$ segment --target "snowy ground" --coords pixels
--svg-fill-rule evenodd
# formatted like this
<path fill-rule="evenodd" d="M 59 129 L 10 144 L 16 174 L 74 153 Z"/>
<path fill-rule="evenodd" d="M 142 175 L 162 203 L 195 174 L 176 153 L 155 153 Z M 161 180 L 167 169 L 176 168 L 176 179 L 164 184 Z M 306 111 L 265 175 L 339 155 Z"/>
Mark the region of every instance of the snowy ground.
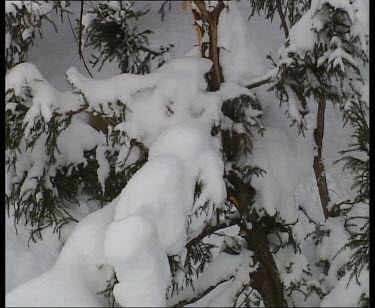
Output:
<path fill-rule="evenodd" d="M 310 126 L 305 138 L 297 133 L 297 128 L 289 126 L 290 122 L 284 114 L 286 106 L 279 108 L 279 103 L 263 88 L 255 91 L 258 96 L 262 98 L 264 115 L 263 120 L 266 131 L 264 138 L 256 137 L 254 144 L 255 149 L 263 150 L 263 157 L 259 158 L 259 163 L 265 164 L 264 168 L 271 167 L 269 173 L 276 177 L 280 176 L 280 186 L 271 193 L 282 197 L 285 189 L 294 193 L 296 203 L 308 209 L 310 216 L 318 220 L 322 219 L 321 208 L 312 167 L 313 160 L 312 147 L 312 127 Z M 44 241 L 27 245 L 28 237 L 28 231 L 24 229 L 21 222 L 18 226 L 18 235 L 15 231 L 12 218 L 6 218 L 6 292 L 24 282 L 50 269 L 55 262 L 63 243 L 50 229 L 46 231 Z M 38 67 L 44 76 L 48 80 L 57 88 L 61 90 L 70 89 L 65 79 L 65 72 L 71 66 L 76 66 L 82 74 L 87 75 L 84 66 L 78 58 L 78 51 L 67 18 L 62 25 L 58 15 L 55 19 L 59 32 L 56 34 L 51 26 L 46 23 L 43 32 L 43 40 L 37 39 L 35 44 L 30 53 L 30 61 Z M 172 10 L 166 12 L 166 19 L 162 22 L 158 13 L 161 2 L 138 2 L 137 7 L 150 9 L 150 13 L 140 27 L 150 28 L 155 31 L 152 42 L 159 44 L 174 43 L 174 56 L 179 57 L 190 51 L 196 43 L 195 31 L 192 25 L 193 21 L 190 11 L 183 11 L 181 2 L 172 2 Z M 339 158 L 337 152 L 345 148 L 350 140 L 350 128 L 342 128 L 341 112 L 337 109 L 328 104 L 326 115 L 326 131 L 324 142 L 324 153 L 328 184 L 333 202 L 338 202 L 353 196 L 350 187 L 353 179 L 342 171 L 340 165 L 333 165 L 334 161 Z M 283 32 L 279 27 L 276 18 L 272 24 L 262 17 L 254 16 L 248 23 L 249 36 L 260 51 L 276 52 L 283 40 Z M 100 73 L 90 68 L 95 78 L 105 78 L 119 73 L 115 65 L 105 65 Z M 239 5 L 241 12 L 246 19 L 250 12 L 248 1 L 242 1 Z M 84 54 L 87 63 L 91 54 L 87 50 Z M 282 183 L 286 181 L 292 183 L 286 189 Z M 310 104 L 311 111 L 315 111 L 315 104 Z M 264 188 L 261 193 L 266 197 L 267 192 Z M 269 68 L 271 64 L 265 61 L 264 65 Z M 267 185 L 266 179 L 259 185 Z M 272 164 L 276 159 L 276 153 L 278 165 Z M 288 176 L 284 178 L 286 169 Z M 65 238 L 71 233 L 67 231 Z M 73 8 L 79 5 L 73 3 Z M 72 23 L 76 17 L 71 17 Z"/>

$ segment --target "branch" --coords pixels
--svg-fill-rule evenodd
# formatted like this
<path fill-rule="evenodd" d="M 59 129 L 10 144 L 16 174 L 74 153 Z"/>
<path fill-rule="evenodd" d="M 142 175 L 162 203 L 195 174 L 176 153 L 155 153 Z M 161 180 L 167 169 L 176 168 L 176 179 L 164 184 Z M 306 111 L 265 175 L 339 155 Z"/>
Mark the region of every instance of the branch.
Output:
<path fill-rule="evenodd" d="M 199 235 L 195 237 L 191 237 L 191 238 L 187 240 L 187 246 L 192 245 L 195 243 L 200 241 L 207 236 L 213 234 L 213 233 L 226 228 L 236 225 L 240 225 L 241 220 L 240 217 L 234 219 L 229 222 L 225 222 L 220 224 L 216 226 L 207 225 Z"/>
<path fill-rule="evenodd" d="M 139 46 L 139 49 L 146 52 L 150 53 L 151 55 L 158 56 L 162 55 L 163 53 L 162 51 L 160 52 L 150 49 L 144 46 Z"/>
<path fill-rule="evenodd" d="M 159 11 L 158 11 L 161 16 L 161 20 L 164 21 L 165 15 L 165 10 L 164 6 L 168 4 L 169 5 L 168 7 L 170 11 L 171 7 L 171 0 L 165 0 L 159 9 Z"/>
<path fill-rule="evenodd" d="M 289 33 L 288 27 L 285 18 L 285 16 L 282 10 L 282 5 L 281 0 L 276 0 L 276 4 L 277 10 L 281 20 L 281 25 L 284 31 L 286 39 L 287 37 L 288 39 Z"/>
<path fill-rule="evenodd" d="M 83 6 L 84 2 L 85 1 L 81 0 L 80 15 L 80 19 L 79 36 L 79 54 L 80 58 L 83 58 L 82 53 L 82 38 L 83 26 L 82 22 L 83 16 Z"/>
<path fill-rule="evenodd" d="M 267 73 L 262 76 L 255 78 L 245 83 L 248 83 L 248 85 L 244 87 L 251 89 L 261 86 L 268 83 L 271 83 L 276 75 L 278 71 L 278 68 L 273 68 L 275 69 L 270 69 Z"/>
<path fill-rule="evenodd" d="M 234 274 L 243 263 L 245 255 L 243 251 L 238 255 L 230 255 L 224 252 L 219 253 L 207 267 L 205 270 L 194 283 L 194 285 L 190 285 L 184 288 L 182 292 L 168 299 L 168 306 L 176 306 L 180 307 L 193 302 L 205 296 L 220 284 L 234 278 Z"/>
<path fill-rule="evenodd" d="M 206 8 L 204 2 L 195 0 L 194 3 L 197 6 L 201 13 L 204 19 L 208 22 L 210 21 L 209 13 Z"/>
<path fill-rule="evenodd" d="M 80 48 L 75 34 L 70 18 L 68 13 L 67 15 L 70 27 L 74 37 L 76 43 L 78 48 Z M 93 76 L 89 70 L 85 60 L 82 54 L 82 60 L 86 70 L 90 76 L 92 79 L 93 77 Z"/>
<path fill-rule="evenodd" d="M 94 115 L 100 117 L 103 121 L 112 126 L 113 126 L 117 125 L 109 118 L 104 117 L 100 114 L 94 111 L 87 111 L 87 110 L 89 106 L 85 106 L 73 111 L 69 111 L 64 113 L 60 113 L 56 112 L 55 114 L 59 116 L 65 115 L 70 116 L 74 116 L 72 115 L 78 114 L 82 112 L 86 112 L 93 115 L 95 114 L 93 113 L 97 113 Z"/>
<path fill-rule="evenodd" d="M 272 78 L 270 77 L 267 78 L 262 80 L 257 81 L 246 86 L 246 88 L 251 89 L 258 87 L 271 82 L 272 80 Z"/>
<path fill-rule="evenodd" d="M 222 280 L 215 285 L 211 286 L 203 292 L 188 300 L 184 300 L 179 302 L 175 305 L 172 307 L 182 307 L 186 305 L 194 303 L 199 300 L 201 299 L 208 294 L 218 286 L 223 283 L 230 280 L 234 279 L 234 276 L 231 276 L 227 278 Z"/>

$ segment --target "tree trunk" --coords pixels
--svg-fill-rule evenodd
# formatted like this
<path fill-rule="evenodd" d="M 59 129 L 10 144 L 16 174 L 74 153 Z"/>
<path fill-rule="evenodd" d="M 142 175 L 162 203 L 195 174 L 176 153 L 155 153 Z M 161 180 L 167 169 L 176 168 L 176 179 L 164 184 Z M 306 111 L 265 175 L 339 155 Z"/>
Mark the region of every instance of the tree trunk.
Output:
<path fill-rule="evenodd" d="M 258 222 L 259 217 L 256 211 L 250 208 L 255 195 L 255 189 L 249 184 L 244 183 L 234 172 L 229 172 L 226 178 L 229 183 L 227 186 L 227 195 L 229 200 L 236 206 L 242 217 L 246 217 L 247 224 L 242 224 L 240 233 L 245 238 L 249 250 L 254 252 L 253 258 L 258 264 L 258 269 L 254 272 L 250 273 L 250 285 L 259 292 L 262 298 L 266 307 L 287 307 L 283 294 L 283 289 L 280 278 L 279 273 L 272 255 L 269 249 L 269 245 L 268 240 L 264 231 Z M 248 228 L 249 223 L 251 223 L 251 229 Z"/>
<path fill-rule="evenodd" d="M 194 1 L 194 2 L 200 11 L 200 15 L 194 14 L 195 18 L 198 16 L 208 24 L 209 46 L 209 53 L 208 57 L 213 63 L 212 68 L 208 75 L 208 86 L 210 91 L 216 91 L 220 89 L 220 85 L 224 80 L 220 63 L 220 50 L 217 46 L 218 38 L 218 34 L 217 30 L 218 25 L 219 17 L 221 13 L 225 7 L 223 1 L 220 1 L 212 12 L 207 11 L 204 2 L 200 1 Z M 205 50 L 202 51 L 202 56 L 205 56 Z M 201 47 L 204 48 L 204 43 Z"/>
<path fill-rule="evenodd" d="M 314 161 L 313 166 L 322 207 L 325 219 L 329 218 L 328 204 L 330 200 L 325 171 L 325 167 L 323 161 L 322 155 L 323 143 L 324 129 L 325 113 L 326 103 L 325 99 L 321 99 L 318 104 L 317 123 L 316 129 L 314 131 L 314 135 L 316 150 L 314 157 Z"/>
<path fill-rule="evenodd" d="M 244 183 L 233 171 L 226 175 L 227 191 L 228 200 L 234 204 L 240 213 L 242 217 L 247 217 L 247 221 L 251 223 L 252 226 L 250 230 L 247 223 L 241 226 L 241 232 L 246 240 L 249 249 L 254 252 L 254 260 L 258 263 L 258 267 L 256 271 L 249 274 L 252 287 L 258 291 L 262 298 L 266 307 L 286 307 L 283 294 L 283 289 L 277 268 L 274 260 L 269 248 L 268 240 L 264 231 L 258 223 L 258 216 L 255 210 L 251 211 L 251 207 L 255 194 L 255 190 L 250 184 Z M 209 57 L 213 63 L 213 67 L 209 73 L 208 86 L 210 91 L 216 91 L 220 89 L 220 85 L 224 80 L 220 65 L 219 52 L 217 45 L 218 36 L 217 29 L 220 14 L 225 6 L 221 0 L 211 13 L 206 10 L 205 5 L 202 1 L 194 1 L 200 11 L 198 15 L 194 14 L 195 18 L 198 16 L 208 23 L 209 29 Z M 232 138 L 231 134 L 223 134 L 223 149 L 228 157 L 239 148 L 241 139 Z"/>

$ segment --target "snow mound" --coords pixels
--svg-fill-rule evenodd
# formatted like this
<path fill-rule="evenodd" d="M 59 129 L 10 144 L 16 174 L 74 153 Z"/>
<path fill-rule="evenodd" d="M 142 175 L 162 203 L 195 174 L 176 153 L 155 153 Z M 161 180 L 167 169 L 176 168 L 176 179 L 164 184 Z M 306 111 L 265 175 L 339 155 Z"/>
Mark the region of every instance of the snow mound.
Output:
<path fill-rule="evenodd" d="M 104 238 L 107 227 L 113 219 L 115 201 L 103 208 L 89 215 L 77 224 L 76 228 L 63 247 L 55 265 L 48 271 L 37 277 L 17 287 L 6 294 L 6 306 L 67 307 L 91 307 L 106 306 L 105 298 L 97 293 L 107 288 L 105 284 L 111 271 L 112 267 L 107 264 L 104 255 Z"/>
<path fill-rule="evenodd" d="M 157 139 L 150 148 L 149 161 L 135 174 L 121 193 L 117 204 L 113 223 L 108 227 L 105 243 L 105 253 L 108 259 L 115 269 L 119 282 L 115 288 L 116 299 L 122 306 L 145 306 L 150 305 L 165 306 L 165 293 L 170 277 L 167 255 L 179 254 L 185 246 L 187 237 L 187 225 L 188 215 L 192 212 L 195 183 L 201 178 L 205 186 L 198 202 L 201 206 L 205 202 L 211 200 L 212 204 L 220 205 L 225 197 L 225 185 L 222 178 L 224 166 L 220 157 L 212 146 L 210 134 L 198 125 L 193 123 L 173 126 L 164 131 Z M 214 214 L 213 207 L 210 215 Z"/>
<path fill-rule="evenodd" d="M 218 47 L 220 47 L 220 61 L 225 81 L 233 81 L 240 84 L 243 81 L 249 80 L 258 77 L 264 73 L 263 60 L 258 49 L 250 39 L 246 22 L 241 15 L 240 11 L 235 1 L 230 1 L 228 4 L 228 9 L 224 9 L 223 13 L 219 16 L 218 33 Z"/>

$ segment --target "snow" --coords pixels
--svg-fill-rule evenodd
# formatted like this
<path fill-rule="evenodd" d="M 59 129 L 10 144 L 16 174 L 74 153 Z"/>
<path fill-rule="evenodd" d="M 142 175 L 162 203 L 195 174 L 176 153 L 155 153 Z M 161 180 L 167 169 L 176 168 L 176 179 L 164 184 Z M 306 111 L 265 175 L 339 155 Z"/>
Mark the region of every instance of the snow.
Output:
<path fill-rule="evenodd" d="M 289 115 L 293 121 L 296 121 L 298 125 L 300 125 L 302 121 L 302 116 L 300 112 L 303 109 L 300 101 L 297 96 L 292 89 L 288 86 L 286 86 L 286 91 L 288 95 L 288 111 Z"/>
<path fill-rule="evenodd" d="M 287 58 L 288 52 L 297 52 L 302 59 L 306 51 L 310 51 L 313 49 L 314 45 L 317 40 L 317 34 L 310 30 L 314 27 L 320 28 L 317 22 L 319 22 L 318 16 L 316 19 L 313 19 L 314 13 L 315 12 L 312 7 L 308 12 L 306 12 L 296 24 L 290 29 L 288 38 L 290 45 L 286 49 L 283 45 L 279 52 L 283 58 Z M 318 2 L 319 0 L 315 1 Z"/>
<path fill-rule="evenodd" d="M 114 266 L 119 283 L 114 287 L 114 295 L 118 303 L 124 307 L 145 306 L 161 306 L 165 305 L 165 292 L 170 274 L 167 256 L 163 249 L 158 245 L 158 232 L 152 221 L 142 216 L 132 215 L 126 219 L 120 220 L 115 220 L 109 227 L 106 232 L 106 238 L 104 250 L 109 262 Z"/>
<path fill-rule="evenodd" d="M 336 286 L 321 302 L 320 307 L 333 307 L 331 306 L 340 307 L 356 307 L 359 305 L 358 300 L 363 292 L 367 296 L 369 296 L 369 271 L 363 271 L 360 276 L 358 280 L 359 280 L 360 285 L 357 284 L 354 277 L 349 283 L 349 274 L 347 274 L 340 280 Z"/>
<path fill-rule="evenodd" d="M 100 279 L 97 285 L 90 287 L 92 279 L 98 275 L 98 269 L 81 265 L 84 260 L 91 265 L 90 255 L 85 255 L 90 251 L 96 255 L 95 264 L 108 262 L 115 269 L 119 282 L 114 289 L 114 294 L 118 303 L 125 306 L 144 305 L 164 306 L 165 302 L 165 291 L 170 277 L 167 255 L 178 254 L 185 247 L 188 215 L 193 211 L 193 199 L 195 183 L 200 180 L 203 184 L 202 193 L 196 202 L 195 207 L 201 206 L 210 199 L 210 210 L 205 218 L 209 220 L 214 214 L 214 206 L 220 206 L 226 196 L 223 175 L 224 166 L 219 153 L 219 144 L 210 134 L 210 126 L 201 124 L 200 118 L 210 122 L 217 120 L 218 116 L 219 100 L 199 92 L 206 86 L 202 75 L 212 67 L 210 61 L 193 57 L 186 57 L 174 60 L 154 73 L 144 76 L 123 74 L 100 82 L 83 77 L 74 67 L 67 70 L 67 78 L 83 95 L 90 107 L 94 109 L 107 102 L 119 100 L 127 102 L 135 115 L 145 116 L 136 109 L 139 100 L 132 99 L 135 93 L 145 89 L 149 104 L 158 99 L 160 103 L 166 100 L 171 100 L 177 116 L 187 118 L 183 124 L 176 125 L 166 117 L 153 119 L 160 130 L 152 132 L 154 137 L 150 142 L 149 161 L 134 175 L 118 198 L 112 224 L 106 219 L 90 224 L 86 221 L 99 220 L 100 210 L 90 215 L 79 224 L 65 245 L 54 268 L 44 275 L 12 291 L 8 296 L 8 302 L 13 303 L 15 296 L 24 290 L 26 295 L 21 297 L 20 302 L 28 299 L 27 288 L 39 288 L 54 279 L 69 292 L 65 285 L 69 283 L 62 275 L 68 264 L 73 268 L 78 267 L 72 276 L 76 278 L 77 287 L 83 290 L 82 298 L 74 300 L 85 305 L 91 305 L 97 298 L 93 294 L 86 292 L 86 288 L 98 292 Z M 108 163 L 105 158 L 104 136 L 96 132 L 86 124 L 81 122 L 74 122 L 59 138 L 59 146 L 69 152 L 62 154 L 65 159 L 77 162 L 84 162 L 83 151 L 98 144 L 96 151 L 99 163 L 98 176 L 103 189 L 105 177 L 108 173 Z M 75 246 L 87 235 L 88 230 L 98 232 L 107 225 L 106 238 L 99 237 L 88 247 Z M 215 112 L 210 111 L 210 106 L 198 113 L 194 112 L 195 100 L 206 99 L 206 104 L 213 104 Z M 118 128 L 139 124 L 131 116 L 128 123 L 122 123 Z M 32 166 L 38 172 L 42 172 L 43 158 Z M 49 297 L 39 299 L 36 303 L 43 305 L 51 303 Z M 75 262 L 72 258 L 83 253 L 85 258 Z M 40 112 L 37 108 L 32 115 L 26 118 L 30 120 Z M 190 115 L 184 115 L 189 109 L 193 109 Z M 175 84 L 174 88 L 168 85 Z M 148 295 L 144 296 L 146 290 Z"/>
<path fill-rule="evenodd" d="M 43 274 L 32 279 L 8 292 L 6 296 L 6 306 L 73 307 L 77 306 L 90 307 L 105 306 L 105 299 L 96 293 L 105 289 L 105 282 L 111 267 L 106 264 L 106 259 L 104 255 L 104 239 L 107 227 L 112 222 L 114 211 L 114 206 L 116 199 L 114 202 L 99 210 L 89 215 L 78 224 L 73 232 L 64 245 L 54 266 Z"/>
<path fill-rule="evenodd" d="M 184 57 L 173 60 L 153 73 L 146 75 L 123 74 L 103 80 L 88 79 L 78 72 L 76 68 L 70 68 L 67 72 L 67 77 L 77 91 L 82 92 L 85 102 L 89 104 L 89 110 L 95 110 L 100 111 L 100 107 L 107 113 L 113 113 L 112 109 L 116 107 L 115 102 L 120 101 L 120 106 L 125 104 L 129 111 L 126 123 L 119 123 L 115 129 L 125 130 L 129 136 L 141 140 L 148 148 L 166 126 L 172 125 L 189 116 L 190 112 L 196 114 L 195 108 L 199 107 L 201 115 L 213 114 L 217 119 L 220 107 L 218 103 L 212 107 L 209 96 L 202 93 L 205 84 L 203 76 L 211 67 L 211 61 L 194 57 Z M 202 110 L 202 104 L 196 107 L 198 101 L 204 99 L 210 106 Z M 168 115 L 166 102 L 172 103 L 173 116 Z"/>
<path fill-rule="evenodd" d="M 85 150 L 89 150 L 94 148 L 98 145 L 105 144 L 106 142 L 104 134 L 98 132 L 89 125 L 80 121 L 76 120 L 72 120 L 71 125 L 62 132 L 59 136 L 57 143 L 60 153 L 58 157 L 60 160 L 72 163 L 78 164 L 82 162 L 86 165 L 87 161 L 83 154 Z M 97 154 L 99 151 L 99 156 L 98 160 L 103 164 L 103 174 L 104 178 L 107 170 L 108 170 L 103 161 L 100 151 L 101 150 L 97 150 Z"/>
<path fill-rule="evenodd" d="M 97 171 L 98 178 L 99 182 L 101 185 L 103 193 L 105 192 L 105 181 L 109 174 L 110 170 L 110 166 L 108 161 L 107 160 L 105 155 L 106 151 L 106 147 L 99 145 L 96 150 L 96 157 L 99 164 Z"/>
<path fill-rule="evenodd" d="M 209 301 L 207 307 L 227 307 L 231 306 L 234 301 L 235 303 L 239 292 L 242 291 L 242 288 L 249 283 L 250 280 L 248 275 L 256 270 L 257 266 L 252 266 L 251 263 L 253 263 L 252 254 L 248 252 L 243 254 L 243 258 L 241 266 L 235 271 L 235 276 L 231 284 L 230 284 L 218 295 Z"/>
<path fill-rule="evenodd" d="M 52 116 L 53 111 L 57 110 L 61 112 L 66 112 L 71 110 L 75 110 L 79 108 L 79 102 L 76 95 L 71 92 L 73 91 L 61 92 L 56 89 L 45 79 L 33 63 L 21 63 L 10 70 L 6 76 L 6 90 L 13 89 L 16 96 L 20 96 L 26 99 L 28 93 L 28 89 L 31 89 L 33 108 L 30 109 L 30 114 L 26 115 L 24 122 L 32 122 L 37 114 L 40 112 L 46 122 L 48 123 Z"/>
<path fill-rule="evenodd" d="M 367 44 L 369 33 L 369 28 L 370 30 L 369 23 L 369 1 L 363 0 L 358 0 L 353 3 L 354 19 L 353 25 L 352 25 L 350 30 L 352 35 L 355 37 L 358 36 L 360 39 L 361 47 L 365 52 L 368 57 L 369 44 Z"/>
<path fill-rule="evenodd" d="M 18 286 L 24 282 L 38 276 L 52 267 L 57 258 L 61 248 L 61 244 L 57 234 L 53 234 L 51 229 L 43 231 L 43 241 L 33 242 L 28 243 L 29 237 L 29 231 L 23 227 L 24 223 L 24 219 L 21 219 L 20 223 L 17 227 L 17 232 L 14 226 L 12 219 L 7 217 L 5 221 L 5 251 L 6 255 L 5 264 L 6 265 L 5 270 L 6 281 L 5 290 L 7 292 Z"/>
<path fill-rule="evenodd" d="M 119 283 L 115 288 L 116 301 L 125 306 L 145 306 L 149 305 L 164 306 L 166 286 L 169 282 L 169 266 L 166 256 L 179 254 L 185 246 L 187 238 L 186 226 L 188 215 L 192 209 L 195 183 L 200 176 L 205 185 L 201 196 L 202 202 L 213 199 L 213 203 L 220 204 L 225 199 L 225 185 L 222 178 L 223 165 L 219 155 L 210 146 L 209 132 L 205 132 L 201 127 L 190 124 L 171 126 L 163 132 L 151 146 L 148 161 L 131 179 L 120 195 L 116 208 L 114 220 L 107 231 L 105 243 L 105 253 L 108 259 L 118 274 Z M 120 243 L 127 243 L 121 249 Z"/>
<path fill-rule="evenodd" d="M 242 17 L 235 1 L 228 2 L 228 9 L 224 9 L 219 18 L 218 31 L 218 47 L 220 47 L 220 61 L 225 81 L 232 81 L 239 83 L 243 80 L 247 80 L 258 77 L 264 73 L 264 59 L 260 56 L 260 52 L 255 45 L 250 39 L 248 32 L 247 25 L 245 21 Z"/>
<path fill-rule="evenodd" d="M 353 10 L 351 4 L 349 0 L 321 0 L 320 5 L 320 7 L 327 3 L 336 9 L 340 9 L 346 11 L 348 14 L 351 21 L 355 20 L 354 19 L 354 15 Z"/>
<path fill-rule="evenodd" d="M 183 180 L 183 172 L 181 163 L 177 158 L 169 156 L 164 156 L 150 161 L 138 172 L 133 177 L 129 182 L 120 196 L 118 205 L 116 210 L 115 219 L 120 220 L 132 215 L 142 214 L 152 221 L 156 224 L 161 244 L 165 250 L 172 254 L 177 254 L 184 244 L 186 235 L 185 226 L 185 211 L 186 205 L 180 203 L 184 201 Z"/>
<path fill-rule="evenodd" d="M 211 64 L 198 58 L 198 48 L 191 49 L 196 42 L 191 13 L 182 11 L 179 3 L 172 3 L 172 12 L 167 11 L 165 22 L 161 22 L 157 11 L 161 3 L 137 2 L 136 6 L 151 9 L 152 16 L 143 20 L 139 26 L 152 28 L 156 32 L 150 42 L 160 44 L 175 42 L 175 56 L 187 56 L 145 76 L 120 75 L 106 79 L 106 88 L 100 88 L 102 81 L 92 80 L 83 76 L 84 67 L 78 59 L 74 41 L 67 20 L 57 35 L 47 23 L 44 40 L 37 40 L 28 57 L 40 70 L 30 63 L 17 66 L 6 75 L 6 89 L 13 88 L 23 96 L 25 83 L 32 87 L 36 95 L 29 116 L 30 121 L 41 113 L 47 122 L 54 108 L 60 108 L 60 112 L 79 108 L 80 102 L 72 91 L 60 92 L 53 87 L 61 89 L 68 88 L 63 74 L 71 65 L 79 68 L 67 70 L 67 75 L 85 95 L 92 108 L 121 99 L 132 110 L 126 121 L 117 126 L 150 147 L 149 160 L 128 184 L 118 199 L 92 215 L 87 205 L 80 205 L 80 217 L 89 215 L 78 224 L 70 224 L 63 230 L 61 241 L 54 235 L 44 235 L 44 241 L 27 247 L 28 231 L 19 223 L 19 235 L 14 234 L 11 218 L 6 218 L 6 279 L 6 305 L 45 306 L 107 306 L 104 297 L 95 294 L 105 288 L 105 283 L 114 266 L 120 282 L 114 289 L 116 300 L 123 305 L 174 305 L 181 299 L 192 298 L 209 285 L 214 286 L 235 272 L 237 276 L 222 284 L 199 302 L 203 305 L 225 306 L 240 282 L 244 282 L 250 256 L 230 256 L 222 252 L 194 284 L 194 290 L 188 286 L 180 297 L 175 297 L 165 303 L 165 287 L 169 282 L 169 266 L 166 259 L 167 254 L 179 252 L 186 241 L 187 231 L 191 235 L 194 230 L 186 230 L 186 217 L 206 200 L 214 200 L 217 207 L 225 196 L 219 141 L 210 135 L 210 124 L 220 121 L 221 102 L 238 94 L 252 93 L 236 84 L 247 85 L 263 76 L 265 66 L 251 41 L 261 50 L 276 52 L 283 38 L 276 19 L 272 25 L 262 17 L 254 17 L 245 24 L 243 20 L 248 13 L 247 3 L 231 1 L 230 10 L 221 16 L 221 59 L 226 82 L 216 95 L 204 93 L 203 74 L 210 69 Z M 252 184 L 257 190 L 257 203 L 271 215 L 279 211 L 281 216 L 289 222 L 300 221 L 292 229 L 306 256 L 291 255 L 288 251 L 280 251 L 277 260 L 279 269 L 294 261 L 295 273 L 281 272 L 285 283 L 296 282 L 301 276 L 301 270 L 317 260 L 312 248 L 314 244 L 303 240 L 306 234 L 312 231 L 311 226 L 295 208 L 301 204 L 316 221 L 324 221 L 312 167 L 313 151 L 312 132 L 316 107 L 313 102 L 309 102 L 311 113 L 305 118 L 309 129 L 306 137 L 298 136 L 295 128 L 290 128 L 289 123 L 272 95 L 262 88 L 254 90 L 262 103 L 265 137 L 254 135 L 254 153 L 250 162 L 268 171 L 263 177 L 253 178 Z M 341 113 L 327 104 L 324 152 L 327 178 L 333 202 L 352 197 L 353 193 L 350 187 L 353 178 L 332 163 L 338 158 L 337 151 L 345 148 L 350 139 L 351 128 L 342 128 Z M 59 138 L 60 160 L 68 162 L 85 162 L 82 150 L 96 147 L 100 163 L 98 175 L 102 188 L 108 169 L 105 157 L 105 137 L 81 121 L 73 119 L 72 124 Z M 356 301 L 362 291 L 369 292 L 367 272 L 360 276 L 361 287 L 357 286 L 354 278 L 347 289 L 347 275 L 338 281 L 335 270 L 345 261 L 347 254 L 337 256 L 326 282 L 328 290 L 333 287 L 325 298 L 313 302 L 322 306 L 357 305 Z M 318 247 L 319 257 L 331 260 L 345 240 L 342 222 L 330 218 L 325 225 L 331 228 L 332 236 Z M 313 37 L 310 30 L 312 26 L 319 27 L 319 20 L 311 22 L 311 17 L 304 17 L 290 31 L 291 48 L 310 50 Z M 367 39 L 362 34 L 368 28 L 368 1 L 354 1 L 352 35 L 359 35 L 364 47 Z M 15 175 L 21 176 L 24 170 L 37 175 L 45 157 L 42 145 L 37 145 L 31 156 L 23 158 Z M 193 208 L 192 193 L 196 180 L 202 180 L 205 185 L 199 201 Z M 95 78 L 106 78 L 118 72 L 114 66 L 106 65 L 100 73 L 93 71 Z M 127 164 L 139 155 L 134 147 L 130 152 Z M 347 1 L 328 1 L 336 7 L 345 7 Z M 124 147 L 118 161 L 129 155 L 129 148 Z M 293 114 L 300 106 L 291 104 L 288 113 Z M 236 72 L 230 70 L 230 60 L 239 68 Z M 168 117 L 166 110 L 167 104 L 175 113 Z M 6 2 L 6 10 L 15 10 L 11 2 Z M 367 81 L 361 90 L 368 94 L 369 85 Z M 7 187 L 12 179 L 7 172 Z M 318 7 L 322 1 L 313 1 Z M 245 54 L 244 47 L 252 51 Z M 59 30 L 62 25 L 56 20 Z M 301 31 L 307 35 L 296 34 Z"/>
<path fill-rule="evenodd" d="M 210 286 L 215 286 L 224 281 L 229 279 L 240 267 L 243 264 L 251 261 L 250 257 L 248 252 L 243 251 L 238 255 L 230 255 L 224 252 L 220 253 L 208 266 L 204 273 L 201 274 L 198 279 L 194 283 L 194 287 L 190 286 L 186 287 L 184 291 L 180 294 L 167 301 L 168 306 L 174 306 L 178 304 L 181 300 L 186 300 L 188 301 L 196 296 L 196 294 L 200 294 Z"/>
<path fill-rule="evenodd" d="M 253 163 L 266 171 L 266 174 L 261 177 L 253 177 L 251 183 L 253 187 L 257 190 L 256 200 L 257 204 L 261 204 L 268 214 L 272 216 L 278 211 L 281 217 L 288 222 L 295 222 L 297 218 L 297 210 L 294 192 L 303 179 L 310 174 L 313 161 L 313 157 L 311 149 L 312 145 L 307 138 L 305 139 L 301 136 L 297 138 L 294 136 L 276 128 L 268 126 L 265 131 L 263 137 L 255 136 L 256 147 L 254 147 L 252 158 Z M 274 151 L 275 147 L 279 150 Z"/>

